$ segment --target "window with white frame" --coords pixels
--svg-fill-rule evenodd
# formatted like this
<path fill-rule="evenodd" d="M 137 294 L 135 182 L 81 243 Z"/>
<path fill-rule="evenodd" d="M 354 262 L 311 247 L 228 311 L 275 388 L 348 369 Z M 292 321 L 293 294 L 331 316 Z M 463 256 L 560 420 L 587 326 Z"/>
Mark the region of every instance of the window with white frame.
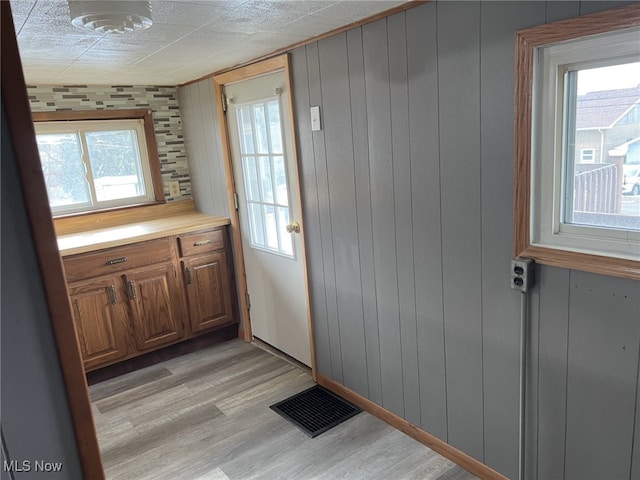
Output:
<path fill-rule="evenodd" d="M 159 165 L 157 161 L 157 152 L 149 152 L 150 146 L 147 137 L 144 118 L 118 119 L 103 120 L 39 121 L 35 123 L 36 139 L 51 209 L 54 216 L 94 211 L 132 205 L 147 204 L 158 200 L 158 189 L 153 180 L 159 176 Z"/>
<path fill-rule="evenodd" d="M 640 123 L 616 126 L 616 121 L 639 99 L 634 97 L 640 90 L 635 88 L 640 81 L 640 29 L 634 28 L 555 43 L 537 48 L 534 54 L 533 112 L 531 165 L 532 179 L 531 202 L 531 245 L 636 260 L 640 257 L 640 202 L 622 194 L 624 156 L 618 146 L 640 135 Z M 595 148 L 581 148 L 581 142 L 589 142 L 594 133 L 598 134 L 603 149 L 601 162 L 595 163 Z"/>
<path fill-rule="evenodd" d="M 294 257 L 294 248 L 291 236 L 286 229 L 290 221 L 290 211 L 285 152 L 283 142 L 283 129 L 279 98 L 273 98 L 236 106 L 238 135 L 240 142 L 240 150 L 252 248 L 263 250 L 289 257 Z"/>
<path fill-rule="evenodd" d="M 583 163 L 593 163 L 595 160 L 595 149 L 591 148 L 584 148 L 580 150 L 580 162 Z"/>
<path fill-rule="evenodd" d="M 630 188 L 635 164 L 640 156 L 638 125 L 634 112 L 638 104 L 632 100 L 639 88 L 640 30 L 637 20 L 640 6 L 634 4 L 516 31 L 514 207 L 514 256 L 531 258 L 543 264 L 640 280 L 640 234 L 638 205 L 635 200 L 639 189 Z M 580 148 L 594 148 L 597 160 L 592 164 L 580 162 Z M 593 86 L 606 77 L 605 86 Z"/>

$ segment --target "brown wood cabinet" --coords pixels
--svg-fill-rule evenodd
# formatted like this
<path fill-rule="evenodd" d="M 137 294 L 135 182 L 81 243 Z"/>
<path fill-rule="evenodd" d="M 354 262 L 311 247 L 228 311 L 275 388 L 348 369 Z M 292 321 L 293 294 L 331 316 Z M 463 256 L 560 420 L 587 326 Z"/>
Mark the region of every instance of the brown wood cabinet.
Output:
<path fill-rule="evenodd" d="M 165 263 L 125 273 L 123 277 L 128 292 L 134 338 L 137 350 L 142 351 L 173 343 L 181 339 L 184 334 L 183 320 L 186 316 L 175 269 L 172 263 Z"/>
<path fill-rule="evenodd" d="M 191 327 L 192 332 L 199 332 L 233 322 L 231 297 L 229 289 L 228 275 L 226 263 L 227 261 L 224 252 L 220 252 L 183 260 Z"/>
<path fill-rule="evenodd" d="M 128 312 L 123 301 L 119 278 L 115 277 L 104 277 L 72 284 L 69 290 L 78 341 L 84 362 L 85 368 L 90 369 L 96 366 L 119 360 L 127 355 Z"/>
<path fill-rule="evenodd" d="M 178 236 L 178 243 L 182 257 L 182 264 L 188 304 L 191 332 L 201 332 L 234 322 L 233 308 L 231 292 L 235 284 L 229 274 L 232 267 L 228 264 L 229 259 L 225 253 L 226 245 L 226 236 L 223 231 L 219 229 Z"/>
<path fill-rule="evenodd" d="M 225 251 L 228 245 L 226 226 L 210 230 L 169 237 L 64 257 L 64 262 L 79 345 L 87 371 L 130 358 L 175 343 L 220 326 L 238 322 L 231 296 L 235 291 L 233 268 Z"/>

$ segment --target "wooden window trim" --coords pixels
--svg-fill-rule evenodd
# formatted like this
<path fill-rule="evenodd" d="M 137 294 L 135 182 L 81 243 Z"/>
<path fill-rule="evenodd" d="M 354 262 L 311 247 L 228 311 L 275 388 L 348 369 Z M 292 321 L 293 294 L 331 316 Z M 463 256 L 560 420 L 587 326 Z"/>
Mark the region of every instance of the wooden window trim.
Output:
<path fill-rule="evenodd" d="M 567 40 L 639 26 L 640 22 L 640 6 L 636 4 L 521 30 L 516 33 L 515 90 L 515 157 L 514 180 L 514 255 L 532 258 L 542 264 L 640 280 L 640 261 L 549 248 L 531 245 L 530 241 L 531 235 L 531 189 L 532 105 L 534 52 L 537 47 Z"/>
<path fill-rule="evenodd" d="M 154 201 L 136 204 L 105 208 L 83 212 L 76 212 L 69 214 L 62 213 L 53 215 L 54 218 L 71 218 L 81 216 L 100 214 L 106 212 L 166 203 L 164 196 L 164 188 L 162 179 L 153 119 L 150 109 L 120 109 L 118 110 L 56 111 L 48 112 L 32 112 L 32 118 L 34 122 L 53 122 L 103 120 L 143 120 L 143 124 L 150 170 L 153 185 Z"/>

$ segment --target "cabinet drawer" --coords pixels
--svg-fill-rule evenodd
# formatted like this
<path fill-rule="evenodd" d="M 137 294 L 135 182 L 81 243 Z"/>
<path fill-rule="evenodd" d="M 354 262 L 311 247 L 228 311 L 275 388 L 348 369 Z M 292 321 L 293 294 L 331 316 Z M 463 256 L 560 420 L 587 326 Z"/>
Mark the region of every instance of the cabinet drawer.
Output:
<path fill-rule="evenodd" d="M 220 250 L 224 248 L 224 239 L 222 229 L 212 231 L 182 235 L 178 237 L 178 240 L 180 248 L 181 256 L 187 256 Z"/>
<path fill-rule="evenodd" d="M 156 240 L 153 240 L 110 249 L 102 250 L 96 252 L 80 254 L 64 258 L 64 264 L 67 280 L 71 282 L 99 276 L 138 267 L 172 260 L 172 256 L 169 237 Z"/>

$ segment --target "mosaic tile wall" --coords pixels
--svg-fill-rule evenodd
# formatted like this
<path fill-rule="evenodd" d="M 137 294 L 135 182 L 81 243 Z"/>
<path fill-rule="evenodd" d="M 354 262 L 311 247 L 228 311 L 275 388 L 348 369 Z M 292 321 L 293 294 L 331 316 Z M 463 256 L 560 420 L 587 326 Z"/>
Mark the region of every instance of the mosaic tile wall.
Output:
<path fill-rule="evenodd" d="M 32 112 L 76 110 L 103 110 L 149 108 L 152 112 L 162 176 L 165 187 L 165 200 L 170 201 L 191 198 L 191 186 L 177 93 L 177 87 L 171 86 L 87 86 L 83 85 L 65 86 L 27 86 Z M 170 197 L 166 182 L 178 179 L 180 186 L 181 197 Z"/>

